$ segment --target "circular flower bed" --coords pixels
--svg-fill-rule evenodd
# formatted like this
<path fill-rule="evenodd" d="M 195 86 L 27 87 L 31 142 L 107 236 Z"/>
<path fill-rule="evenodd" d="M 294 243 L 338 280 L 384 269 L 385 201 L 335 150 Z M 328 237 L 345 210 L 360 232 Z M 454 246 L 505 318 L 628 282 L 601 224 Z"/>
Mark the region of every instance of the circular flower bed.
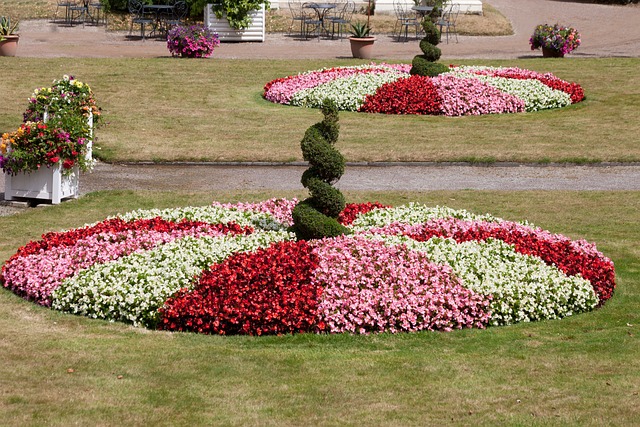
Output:
<path fill-rule="evenodd" d="M 543 74 L 514 67 L 502 68 L 471 66 L 450 67 L 450 71 L 433 78 L 409 74 L 410 64 L 371 64 L 358 66 L 330 68 L 312 71 L 271 81 L 264 86 L 264 97 L 272 102 L 289 105 L 319 108 L 327 97 L 342 110 L 392 114 L 424 114 L 453 116 L 510 113 L 558 108 L 582 101 L 584 97 L 584 91 L 580 85 L 562 80 L 550 73 Z"/>
<path fill-rule="evenodd" d="M 219 204 L 203 207 L 135 211 L 74 230 L 49 233 L 19 249 L 2 267 L 2 285 L 28 300 L 66 312 L 160 329 L 217 334 L 274 334 L 300 332 L 359 333 L 457 329 L 561 318 L 596 308 L 612 296 L 615 286 L 614 265 L 590 243 L 572 240 L 525 223 L 510 222 L 488 215 L 477 216 L 466 211 L 412 204 L 394 208 L 373 204 L 347 205 L 338 220 L 353 232 L 350 236 L 298 242 L 288 230 L 296 200 L 276 199 L 254 204 Z"/>

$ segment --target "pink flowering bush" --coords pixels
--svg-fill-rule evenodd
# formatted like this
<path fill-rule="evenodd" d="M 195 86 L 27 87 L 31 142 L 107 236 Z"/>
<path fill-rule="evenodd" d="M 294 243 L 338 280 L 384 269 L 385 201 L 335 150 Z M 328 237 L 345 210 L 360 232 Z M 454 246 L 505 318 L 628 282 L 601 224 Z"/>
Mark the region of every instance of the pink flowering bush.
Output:
<path fill-rule="evenodd" d="M 299 242 L 288 229 L 292 223 L 291 212 L 297 200 L 273 199 L 261 202 L 225 204 L 214 202 L 211 206 L 135 211 L 78 229 L 49 233 L 19 249 L 2 267 L 1 285 L 29 300 L 64 312 L 154 328 L 214 334 L 351 333 L 404 332 L 472 328 L 560 318 L 591 310 L 611 299 L 616 286 L 614 264 L 590 243 L 569 238 L 535 227 L 443 207 L 432 208 L 416 204 L 392 208 L 377 203 L 347 204 L 338 221 L 354 232 L 350 236 Z"/>
<path fill-rule="evenodd" d="M 456 116 L 467 115 L 514 113 L 559 107 L 584 100 L 584 92 L 580 85 L 562 80 L 550 73 L 542 74 L 514 67 L 506 68 L 482 67 L 451 67 L 451 71 L 432 78 L 418 78 L 409 74 L 410 65 L 369 64 L 355 67 L 337 67 L 308 72 L 271 81 L 264 86 L 264 98 L 280 104 L 315 107 L 326 98 L 333 100 L 340 109 L 365 112 L 392 114 L 422 114 Z"/>
<path fill-rule="evenodd" d="M 215 47 L 219 46 L 220 42 L 217 34 L 213 32 L 207 27 L 200 25 L 185 26 L 177 25 L 170 30 L 167 37 L 167 47 L 172 55 L 191 58 L 208 58 L 213 52 Z"/>

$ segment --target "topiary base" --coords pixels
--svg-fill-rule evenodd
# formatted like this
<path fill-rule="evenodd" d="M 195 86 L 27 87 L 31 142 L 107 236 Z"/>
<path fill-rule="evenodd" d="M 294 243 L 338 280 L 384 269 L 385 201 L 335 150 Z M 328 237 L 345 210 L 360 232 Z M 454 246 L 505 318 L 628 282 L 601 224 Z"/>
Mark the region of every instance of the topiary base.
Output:
<path fill-rule="evenodd" d="M 422 76 L 435 77 L 438 75 L 449 71 L 449 67 L 441 63 L 433 62 L 429 61 L 424 55 L 418 55 L 414 57 L 412 63 L 412 67 L 410 71 L 410 75 L 418 75 Z"/>

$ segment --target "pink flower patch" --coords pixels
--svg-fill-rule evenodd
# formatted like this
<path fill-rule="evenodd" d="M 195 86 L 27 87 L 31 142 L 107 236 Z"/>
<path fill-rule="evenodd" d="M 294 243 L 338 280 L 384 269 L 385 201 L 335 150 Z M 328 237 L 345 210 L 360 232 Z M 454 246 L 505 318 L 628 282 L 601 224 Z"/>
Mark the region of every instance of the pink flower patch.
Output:
<path fill-rule="evenodd" d="M 484 328 L 489 319 L 489 299 L 463 287 L 448 266 L 437 265 L 429 261 L 426 254 L 410 250 L 403 246 L 387 246 L 383 242 L 356 236 L 321 240 L 315 243 L 314 251 L 317 255 L 319 264 L 314 274 L 313 283 L 324 288 L 318 310 L 320 316 L 330 332 L 348 332 L 362 334 L 387 331 L 391 332 L 429 330 L 448 330 L 475 327 Z"/>

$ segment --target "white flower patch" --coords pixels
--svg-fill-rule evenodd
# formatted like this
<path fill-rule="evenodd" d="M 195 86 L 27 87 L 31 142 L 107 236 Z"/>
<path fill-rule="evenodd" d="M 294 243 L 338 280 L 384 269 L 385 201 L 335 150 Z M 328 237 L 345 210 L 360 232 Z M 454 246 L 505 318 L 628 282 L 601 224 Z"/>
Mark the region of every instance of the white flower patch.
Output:
<path fill-rule="evenodd" d="M 130 221 L 140 219 L 147 219 L 159 217 L 169 221 L 177 222 L 183 219 L 194 221 L 200 221 L 215 224 L 222 224 L 233 222 L 241 226 L 249 226 L 264 230 L 282 230 L 286 227 L 270 215 L 266 213 L 235 209 L 236 208 L 225 208 L 217 206 L 202 206 L 198 207 L 187 207 L 163 209 L 139 210 L 133 211 L 117 216 L 125 221 Z"/>
<path fill-rule="evenodd" d="M 380 238 L 392 244 L 404 243 L 411 249 L 427 252 L 432 261 L 450 266 L 468 289 L 483 295 L 492 295 L 490 325 L 503 325 L 547 319 L 558 319 L 578 313 L 592 310 L 598 304 L 598 298 L 589 282 L 578 276 L 568 276 L 554 266 L 547 265 L 540 258 L 521 254 L 515 251 L 513 246 L 496 239 L 458 243 L 454 240 L 435 237 L 425 242 L 418 242 L 404 236 L 384 236 Z"/>
<path fill-rule="evenodd" d="M 192 288 L 196 279 L 203 270 L 235 253 L 244 252 L 266 247 L 275 242 L 294 239 L 294 235 L 284 231 L 277 232 L 259 232 L 246 236 L 203 237 L 199 238 L 188 237 L 155 248 L 149 251 L 141 251 L 105 264 L 97 264 L 73 277 L 62 282 L 52 295 L 52 308 L 61 311 L 114 321 L 121 321 L 151 327 L 158 321 L 158 310 L 171 295 L 182 288 Z"/>
<path fill-rule="evenodd" d="M 431 207 L 416 203 L 409 203 L 411 204 L 390 208 L 375 209 L 367 213 L 359 215 L 350 226 L 354 231 L 364 231 L 371 228 L 378 227 L 383 227 L 397 222 L 405 224 L 414 225 L 422 224 L 433 219 L 443 219 L 451 217 L 466 220 L 481 220 L 491 222 L 501 222 L 501 219 L 488 214 L 482 215 L 477 215 L 465 210 L 456 210 L 451 208 L 439 206 Z"/>
<path fill-rule="evenodd" d="M 343 78 L 339 78 L 324 84 L 311 88 L 302 90 L 293 95 L 291 99 L 291 105 L 313 108 L 320 108 L 326 98 L 333 101 L 339 110 L 357 111 L 362 105 L 366 96 L 373 94 L 377 91 L 379 87 L 386 83 L 394 82 L 403 77 L 408 77 L 405 73 L 390 70 L 388 73 L 375 73 L 357 74 Z"/>

